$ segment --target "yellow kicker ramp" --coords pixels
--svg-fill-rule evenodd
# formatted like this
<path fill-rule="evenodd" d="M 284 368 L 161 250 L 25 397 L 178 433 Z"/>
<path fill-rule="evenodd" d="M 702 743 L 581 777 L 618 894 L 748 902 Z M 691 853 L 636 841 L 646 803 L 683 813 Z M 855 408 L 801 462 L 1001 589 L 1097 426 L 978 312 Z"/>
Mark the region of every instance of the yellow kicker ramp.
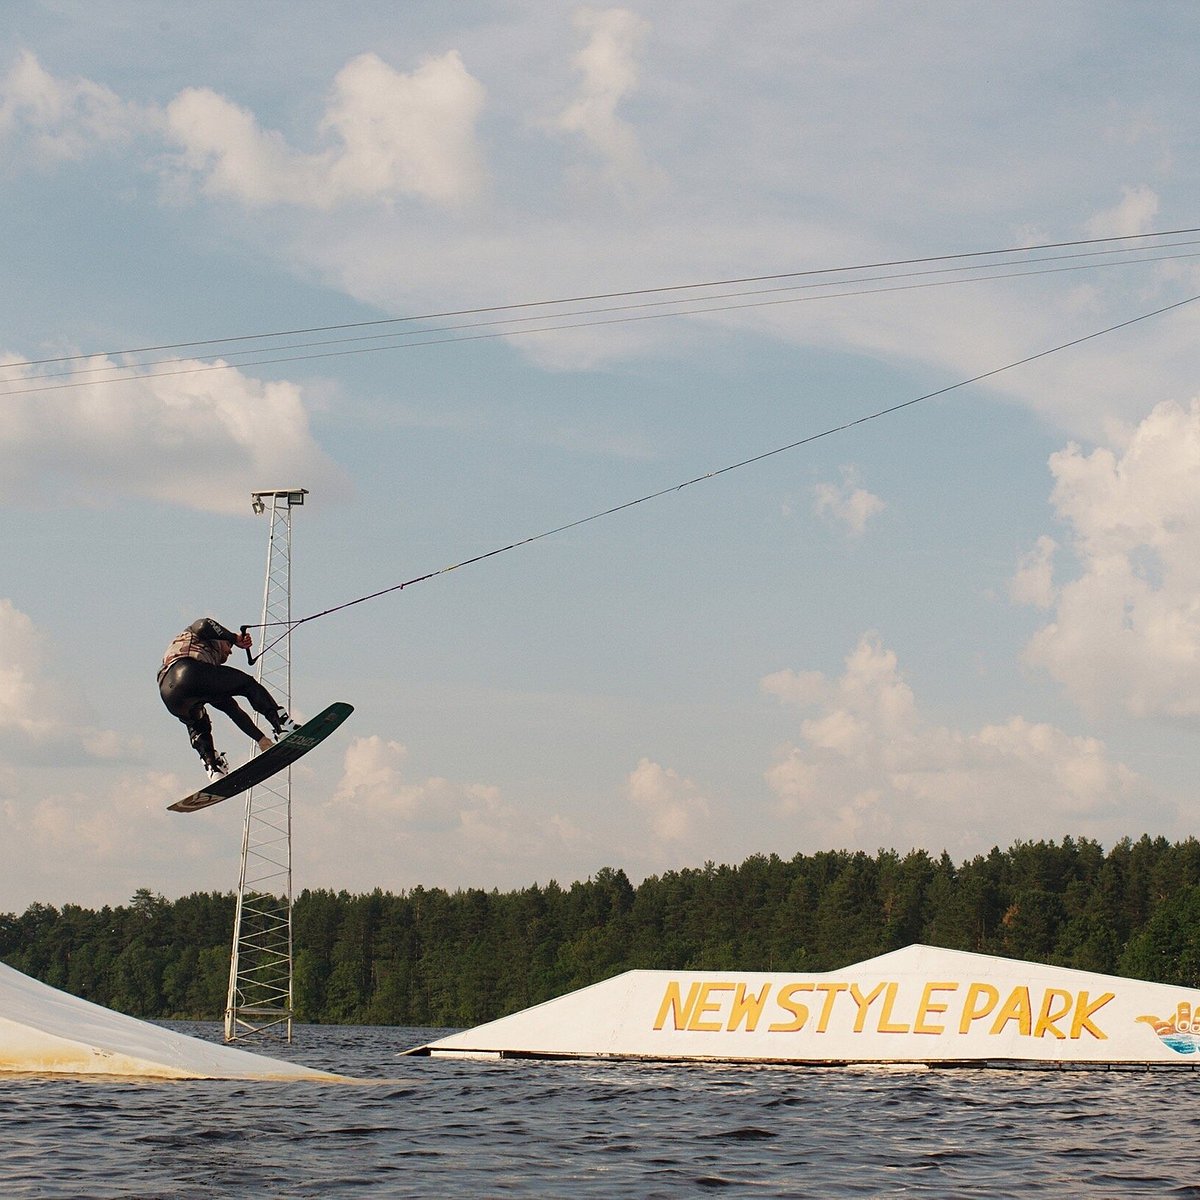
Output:
<path fill-rule="evenodd" d="M 0 963 L 0 1073 L 18 1073 L 123 1076 L 168 1079 L 293 1080 L 350 1082 L 346 1077 L 190 1037 L 114 1011 L 67 994 Z"/>

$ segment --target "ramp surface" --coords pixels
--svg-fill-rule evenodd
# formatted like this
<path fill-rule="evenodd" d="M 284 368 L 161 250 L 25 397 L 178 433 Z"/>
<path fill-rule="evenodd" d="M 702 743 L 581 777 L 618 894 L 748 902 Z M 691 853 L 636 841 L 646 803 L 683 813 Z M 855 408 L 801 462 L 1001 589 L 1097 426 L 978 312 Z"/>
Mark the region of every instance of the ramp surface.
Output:
<path fill-rule="evenodd" d="M 82 1000 L 0 964 L 0 1072 L 71 1074 L 95 1074 L 184 1079 L 309 1080 L 344 1081 L 344 1077 L 184 1035 Z"/>
<path fill-rule="evenodd" d="M 833 972 L 814 974 L 635 970 L 476 1028 L 442 1038 L 409 1053 L 462 1057 L 595 1058 L 782 1063 L 1108 1066 L 1117 1065 L 1200 1067 L 1200 991 L 985 955 L 914 945 Z"/>

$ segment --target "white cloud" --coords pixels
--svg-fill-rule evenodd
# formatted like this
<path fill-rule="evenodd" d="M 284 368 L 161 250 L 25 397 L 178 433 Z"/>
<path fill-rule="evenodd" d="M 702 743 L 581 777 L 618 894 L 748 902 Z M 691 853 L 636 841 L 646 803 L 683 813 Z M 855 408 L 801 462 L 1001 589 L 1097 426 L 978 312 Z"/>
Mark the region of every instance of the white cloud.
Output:
<path fill-rule="evenodd" d="M 373 736 L 355 738 L 345 753 L 342 776 L 331 803 L 365 815 L 382 816 L 428 830 L 479 829 L 489 812 L 498 814 L 502 809 L 498 790 L 492 786 L 476 784 L 460 785 L 441 777 L 431 777 L 417 783 L 406 782 L 402 772 L 409 752 L 403 744 Z"/>
<path fill-rule="evenodd" d="M 96 771 L 113 761 L 141 757 L 141 742 L 89 723 L 80 689 L 86 681 L 75 677 L 69 686 L 47 667 L 52 646 L 30 617 L 6 598 L 0 598 L 0 824 L 0 907 L 65 896 L 85 903 L 89 897 L 80 894 L 80 864 L 86 864 L 87 885 L 96 884 L 95 898 L 112 899 L 99 880 L 112 866 L 136 875 L 129 856 L 129 831 L 136 823 L 128 818 L 134 792 L 127 779 L 112 794 L 101 794 L 95 782 Z M 64 791 L 63 779 L 83 768 L 91 786 Z M 137 820 L 139 853 L 147 843 L 144 821 Z M 139 884 L 131 880 L 128 895 Z"/>
<path fill-rule="evenodd" d="M 385 840 L 393 840 L 398 829 L 490 839 L 497 843 L 506 839 L 513 814 L 503 801 L 499 789 L 489 784 L 461 784 L 436 775 L 417 782 L 408 782 L 403 774 L 408 752 L 404 745 L 373 735 L 356 738 L 345 752 L 342 777 L 327 807 L 328 814 L 353 814 L 356 822 L 365 822 L 368 829 L 375 822 Z"/>
<path fill-rule="evenodd" d="M 1048 536 L 1044 535 L 1038 538 L 1035 548 L 1023 557 L 1009 585 L 1009 594 L 1014 603 L 1029 605 L 1044 609 L 1052 608 L 1056 595 L 1053 580 L 1053 558 L 1058 545 Z"/>
<path fill-rule="evenodd" d="M 310 198 L 306 186 L 319 169 L 319 158 L 305 160 L 291 151 L 280 132 L 260 130 L 254 115 L 208 88 L 191 88 L 179 94 L 166 108 L 169 136 L 182 146 L 181 165 L 202 178 L 203 190 L 214 196 L 236 198 L 252 206 L 289 201 L 304 203 Z"/>
<path fill-rule="evenodd" d="M 27 55 L 12 74 L 0 126 L 48 136 L 73 153 L 127 129 L 156 130 L 176 147 L 174 184 L 259 209 L 290 206 L 287 220 L 263 213 L 253 236 L 297 274 L 313 271 L 359 300 L 396 313 L 434 297 L 440 308 L 510 301 L 643 284 L 738 275 L 755 263 L 784 267 L 885 259 L 932 245 L 920 222 L 880 237 L 867 217 L 913 198 L 913 179 L 934 179 L 945 207 L 964 202 L 997 241 L 1021 242 L 1025 231 L 1002 234 L 1015 199 L 994 187 L 995 144 L 961 154 L 978 111 L 940 103 L 978 73 L 978 59 L 967 55 L 929 91 L 930 68 L 949 39 L 960 43 L 961 17 L 930 16 L 927 57 L 895 66 L 896 22 L 877 23 L 866 42 L 852 8 L 813 25 L 809 12 L 759 19 L 741 55 L 666 17 L 654 29 L 628 8 L 580 11 L 579 90 L 551 126 L 578 139 L 593 166 L 565 190 L 559 160 L 529 134 L 532 111 L 549 111 L 548 88 L 564 89 L 560 72 L 510 97 L 483 31 L 457 30 L 470 49 L 429 58 L 406 75 L 370 52 L 352 59 L 338 72 L 307 150 L 212 88 L 190 88 L 157 108 L 136 109 L 97 83 L 53 80 Z M 719 325 L 798 344 L 930 364 L 939 385 L 995 368 L 1174 299 L 1195 267 L 1168 262 L 1156 267 L 981 284 L 715 314 L 696 321 L 640 322 L 517 338 L 521 351 L 552 368 L 592 366 L 669 346 L 675 354 Z M 1015 398 L 1076 436 L 1100 437 L 1111 419 L 1139 420 L 1150 402 L 1176 392 L 1200 318 L 1183 313 L 990 379 L 986 386 Z M 556 25 L 540 19 L 536 36 L 516 17 L 503 28 L 506 70 L 527 77 L 570 56 Z M 1022 143 L 1024 171 L 1004 174 L 1004 186 L 1042 194 L 1062 181 L 1061 131 L 1035 147 Z M 1140 184 L 1089 222 L 1093 230 L 1140 232 L 1156 219 L 1157 192 Z M 489 157 L 503 168 L 488 204 L 460 207 L 484 195 L 483 86 L 464 64 L 477 61 L 496 70 L 494 110 L 488 113 Z M 796 118 L 846 86 L 836 46 L 853 44 L 861 88 L 819 123 Z M 949 121 L 942 134 L 956 148 L 940 159 L 929 138 L 895 139 L 886 130 L 925 127 L 930 106 Z M 1098 186 L 1085 172 L 1063 198 L 1064 211 L 1079 213 Z M 390 204 L 407 197 L 429 202 L 423 223 L 397 223 Z M 637 111 L 637 127 L 621 115 L 646 78 L 655 82 L 654 102 Z M 1019 47 L 1022 33 L 997 20 L 989 32 Z M 638 222 L 610 200 L 614 191 L 641 204 Z M 1071 110 L 1078 137 L 1093 129 L 1081 104 Z M 652 140 L 666 169 L 648 165 L 642 142 Z M 328 211 L 349 204 L 354 212 L 331 224 Z M 1073 230 L 1047 222 L 1047 240 Z M 913 90 L 879 92 L 907 78 Z M 712 88 L 689 82 L 716 72 Z"/>
<path fill-rule="evenodd" d="M 208 87 L 186 88 L 163 107 L 135 105 L 94 81 L 54 78 L 31 53 L 23 53 L 0 85 L 0 136 L 25 137 L 42 157 L 59 160 L 78 159 L 104 144 L 124 142 L 136 134 L 155 134 L 179 149 L 172 166 L 184 180 L 198 178 L 205 193 L 252 206 L 289 205 L 326 211 L 347 203 L 415 198 L 437 205 L 459 205 L 478 197 L 487 178 L 475 129 L 485 101 L 483 86 L 468 73 L 456 51 L 426 60 L 410 74 L 399 73 L 372 52 L 352 59 L 337 73 L 317 132 L 329 145 L 311 154 L 293 148 L 279 131 L 261 128 L 254 114 Z"/>
<path fill-rule="evenodd" d="M 266 478 L 317 479 L 335 495 L 346 488 L 340 473 L 314 442 L 299 389 L 287 382 L 262 382 L 216 364 L 182 360 L 153 368 L 168 374 L 123 374 L 120 365 L 100 355 L 86 361 L 98 381 L 55 393 L 55 421 L 45 421 L 45 397 L 37 376 L 11 356 L 0 359 L 6 403 L 0 422 L 0 496 L 9 501 L 33 500 L 92 504 L 116 497 L 143 497 L 210 511 L 242 512 L 248 492 Z M 120 382 L 103 382 L 116 372 Z"/>
<path fill-rule="evenodd" d="M 486 99 L 482 85 L 468 73 L 458 53 L 451 51 L 439 58 L 429 59 L 409 75 L 401 75 L 373 54 L 364 54 L 345 66 L 335 80 L 334 96 L 321 128 L 333 132 L 346 148 L 331 167 L 333 191 L 352 198 L 410 194 L 435 203 L 456 203 L 478 195 L 485 178 L 475 127 Z"/>
<path fill-rule="evenodd" d="M 546 873 L 540 866 L 580 839 L 579 831 L 554 813 L 531 815 L 505 800 L 499 788 L 487 783 L 464 783 L 438 775 L 410 781 L 406 774 L 409 752 L 403 744 L 374 735 L 357 737 L 345 751 L 340 780 L 326 803 L 307 812 L 304 853 L 306 877 L 337 881 L 337 886 L 402 887 L 443 882 L 492 870 L 498 860 L 511 873 L 527 866 L 529 880 Z"/>
<path fill-rule="evenodd" d="M 345 753 L 342 777 L 333 801 L 340 804 L 353 804 L 361 808 L 378 809 L 382 807 L 412 809 L 411 804 L 397 804 L 397 794 L 400 789 L 401 770 L 407 755 L 406 747 L 393 741 L 385 741 L 376 735 L 365 738 L 356 738 Z"/>
<path fill-rule="evenodd" d="M 16 609 L 9 599 L 0 599 L 0 730 L 14 730 L 33 736 L 44 736 L 54 728 L 56 703 L 54 696 L 41 677 L 43 652 L 41 636 L 28 616 Z"/>
<path fill-rule="evenodd" d="M 81 158 L 99 144 L 125 141 L 133 134 L 158 124 L 154 111 L 124 102 L 108 88 L 87 79 L 61 80 L 50 75 L 32 53 L 26 51 L 19 55 L 16 63 L 0 84 L 0 136 L 24 134 L 40 155 L 50 160 L 73 160 Z"/>
<path fill-rule="evenodd" d="M 1071 530 L 1070 544 L 1078 563 L 1078 575 L 1052 587 L 1048 554 L 1036 564 L 1039 587 L 1015 586 L 1014 598 L 1054 603 L 1053 620 L 1036 633 L 1027 649 L 1027 660 L 1049 672 L 1088 711 L 1120 707 L 1135 716 L 1200 717 L 1200 398 L 1185 406 L 1160 403 L 1133 432 L 1121 450 L 1099 447 L 1087 454 L 1074 443 L 1050 457 L 1050 468 L 1055 480 L 1052 499 L 1057 515 Z"/>
<path fill-rule="evenodd" d="M 181 147 L 180 166 L 198 176 L 209 195 L 234 199 L 252 207 L 284 204 L 325 210 L 356 201 L 390 201 L 411 196 L 430 203 L 457 205 L 477 197 L 486 178 L 474 128 L 484 105 L 484 89 L 466 70 L 458 54 L 452 51 L 427 61 L 410 74 L 400 74 L 374 54 L 362 54 L 338 72 L 320 130 L 333 144 L 321 152 L 308 154 L 292 149 L 279 131 L 261 129 L 252 113 L 208 88 L 191 88 L 179 94 L 166 108 L 169 136 Z"/>
<path fill-rule="evenodd" d="M 676 842 L 688 839 L 709 816 L 709 805 L 691 781 L 681 777 L 677 772 L 643 757 L 628 777 L 627 790 L 630 801 L 646 818 L 655 837 L 665 842 Z"/>
<path fill-rule="evenodd" d="M 760 686 L 764 692 L 774 696 L 782 702 L 797 706 L 805 706 L 818 703 L 826 690 L 826 677 L 818 671 L 797 672 L 790 669 L 785 669 L 767 676 L 760 681 Z"/>
<path fill-rule="evenodd" d="M 72 786 L 61 769 L 23 775 L 21 782 L 0 780 L 0 816 L 6 835 L 0 839 L 0 910 L 21 908 L 33 901 L 94 905 L 120 903 L 143 886 L 172 897 L 196 890 L 225 890 L 236 884 L 236 858 L 230 858 L 241 822 L 239 809 L 212 810 L 197 818 L 168 813 L 165 806 L 191 789 L 172 773 L 154 771 L 127 773 L 104 781 L 92 771 L 83 786 Z"/>
<path fill-rule="evenodd" d="M 140 743 L 90 723 L 77 689 L 71 688 L 53 676 L 46 663 L 50 647 L 47 639 L 28 615 L 17 608 L 10 599 L 0 597 L 0 746 L 12 753 L 24 754 L 36 749 L 64 759 L 116 760 L 140 753 Z"/>
<path fill-rule="evenodd" d="M 872 849 L 887 846 L 945 847 L 953 853 L 969 853 L 993 843 L 1006 844 L 1016 837 L 1058 836 L 1067 831 L 1102 836 L 1126 833 L 1122 821 L 1137 802 L 1139 825 L 1153 819 L 1155 804 L 1143 782 L 1124 765 L 1109 758 L 1103 743 L 1017 716 L 967 732 L 923 721 L 912 691 L 901 675 L 895 654 L 867 635 L 847 658 L 843 676 L 833 681 L 814 673 L 779 672 L 761 681 L 765 691 L 810 713 L 801 722 L 798 739 L 782 748 L 766 776 L 782 819 L 799 824 L 810 843 Z"/>
<path fill-rule="evenodd" d="M 107 796 L 99 797 L 77 793 L 52 795 L 40 798 L 31 806 L 24 824 L 31 843 L 41 852 L 62 860 L 109 866 L 129 857 L 130 829 L 140 828 L 143 834 L 148 832 L 147 818 L 165 808 L 168 797 L 177 798 L 181 790 L 175 776 L 156 774 L 140 777 L 125 777 Z M 139 837 L 139 854 L 144 843 Z"/>
<path fill-rule="evenodd" d="M 406 747 L 378 736 L 357 737 L 345 751 L 340 778 L 316 755 L 293 769 L 294 865 L 303 886 L 360 889 L 456 885 L 473 878 L 486 878 L 500 862 L 513 884 L 547 878 L 546 864 L 585 839 L 558 815 L 534 818 L 506 803 L 497 787 L 433 776 L 410 783 L 405 777 Z M 52 903 L 114 903 L 144 886 L 172 897 L 194 890 L 227 889 L 236 884 L 236 853 L 242 818 L 241 802 L 233 801 L 188 818 L 167 812 L 167 805 L 195 787 L 193 778 L 159 770 L 106 774 L 106 763 L 72 774 L 60 761 L 15 771 L 0 757 L 0 911 L 23 907 L 35 898 Z"/>
<path fill-rule="evenodd" d="M 622 101 L 636 92 L 639 82 L 637 56 L 642 43 L 650 31 L 650 24 L 627 9 L 614 8 L 605 10 L 581 9 L 575 16 L 575 27 L 589 37 L 586 46 L 574 57 L 574 63 L 583 76 L 578 97 L 556 118 L 556 127 L 564 132 L 578 134 L 603 162 L 603 177 L 617 192 L 642 191 L 663 181 L 661 173 L 649 166 L 634 128 L 616 112 Z"/>
<path fill-rule="evenodd" d="M 884 501 L 858 485 L 857 474 L 853 468 L 843 467 L 841 484 L 825 482 L 815 484 L 812 490 L 814 498 L 814 511 L 820 516 L 832 519 L 844 524 L 851 535 L 860 537 L 864 532 L 868 521 L 887 507 Z"/>
<path fill-rule="evenodd" d="M 1144 185 L 1123 188 L 1122 200 L 1112 209 L 1097 214 L 1086 223 L 1086 231 L 1089 237 L 1120 237 L 1141 234 L 1153 230 L 1159 207 L 1159 201 L 1155 191 Z"/>

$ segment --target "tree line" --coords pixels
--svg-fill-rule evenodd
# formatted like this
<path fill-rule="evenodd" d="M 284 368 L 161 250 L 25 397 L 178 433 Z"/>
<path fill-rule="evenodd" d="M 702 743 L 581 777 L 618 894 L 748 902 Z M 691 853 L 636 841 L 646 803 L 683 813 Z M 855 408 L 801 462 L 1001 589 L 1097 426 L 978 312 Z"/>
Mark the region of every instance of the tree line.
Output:
<path fill-rule="evenodd" d="M 304 890 L 293 908 L 295 1009 L 300 1022 L 462 1027 L 493 1019 L 634 968 L 803 972 L 829 971 L 916 942 L 1193 987 L 1200 986 L 1200 842 L 1144 837 L 1119 841 L 1107 851 L 1088 838 L 1018 843 L 956 865 L 947 854 L 826 851 L 792 857 L 756 855 L 735 866 L 713 864 L 655 875 L 633 887 L 623 870 L 609 868 L 565 888 L 553 881 L 512 891 L 416 887 L 399 893 Z M 0 961 L 53 986 L 110 1008 L 144 1018 L 218 1019 L 225 1007 L 235 895 L 201 892 L 171 901 L 142 888 L 126 906 L 91 909 L 33 904 L 22 914 L 0 914 Z"/>

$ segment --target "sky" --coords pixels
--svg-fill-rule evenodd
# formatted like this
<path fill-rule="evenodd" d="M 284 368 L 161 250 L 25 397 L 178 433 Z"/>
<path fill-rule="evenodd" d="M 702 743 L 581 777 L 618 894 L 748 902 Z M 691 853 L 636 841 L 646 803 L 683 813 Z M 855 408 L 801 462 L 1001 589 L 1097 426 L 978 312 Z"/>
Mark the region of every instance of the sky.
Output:
<path fill-rule="evenodd" d="M 348 724 L 292 772 L 294 889 L 518 888 L 622 867 L 631 878 L 765 854 L 922 849 L 960 861 L 1019 840 L 1192 835 L 1200 696 L 1200 302 L 1196 234 L 1200 188 L 1194 73 L 1200 12 L 1193 4 L 752 2 L 359 4 L 3 1 L 0 46 L 0 505 L 0 907 L 123 904 L 143 886 L 168 897 L 236 888 L 244 806 L 237 800 L 185 817 L 165 809 L 204 781 L 184 730 L 161 706 L 154 678 L 165 645 L 197 616 L 234 626 L 261 620 L 269 522 L 250 508 L 255 489 L 307 487 L 292 524 L 292 615 L 307 616 L 424 575 L 425 581 L 302 624 L 292 634 L 292 712 L 305 718 L 337 699 L 356 705 Z M 217 744 L 236 764 L 252 744 L 216 713 Z"/>

